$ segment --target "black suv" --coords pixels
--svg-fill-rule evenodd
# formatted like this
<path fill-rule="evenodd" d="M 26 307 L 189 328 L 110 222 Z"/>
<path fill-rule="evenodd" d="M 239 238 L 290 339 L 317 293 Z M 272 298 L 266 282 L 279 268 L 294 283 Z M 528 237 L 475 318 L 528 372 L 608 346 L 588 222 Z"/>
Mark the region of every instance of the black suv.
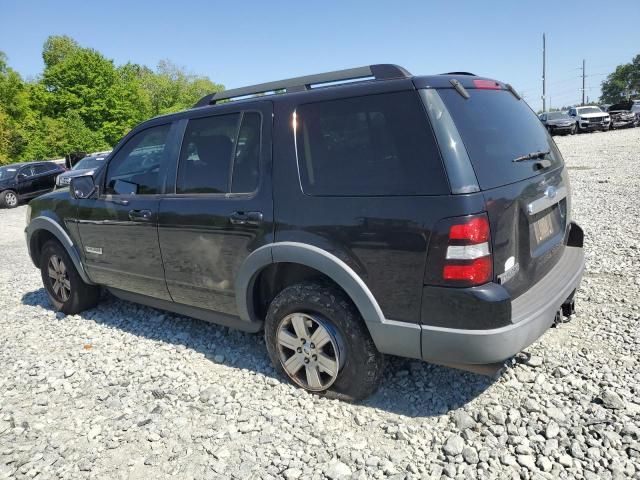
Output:
<path fill-rule="evenodd" d="M 29 252 L 55 308 L 70 314 L 95 306 L 102 286 L 118 297 L 250 332 L 264 331 L 267 349 L 276 369 L 304 389 L 349 399 L 362 399 L 374 391 L 382 375 L 384 353 L 462 367 L 503 361 L 533 342 L 565 314 L 570 315 L 584 265 L 581 228 L 570 220 L 571 204 L 569 181 L 560 152 L 534 113 L 510 85 L 464 73 L 416 77 L 394 64 L 371 66 L 262 84 L 205 96 L 193 109 L 152 119 L 133 129 L 108 156 L 105 167 L 94 175 L 73 178 L 69 187 L 32 201 L 26 233 Z"/>
<path fill-rule="evenodd" d="M 19 202 L 49 192 L 54 189 L 56 177 L 65 171 L 65 169 L 53 162 L 30 162 L 28 163 L 16 163 L 0 167 L 0 206 L 10 208 L 18 206 Z"/>

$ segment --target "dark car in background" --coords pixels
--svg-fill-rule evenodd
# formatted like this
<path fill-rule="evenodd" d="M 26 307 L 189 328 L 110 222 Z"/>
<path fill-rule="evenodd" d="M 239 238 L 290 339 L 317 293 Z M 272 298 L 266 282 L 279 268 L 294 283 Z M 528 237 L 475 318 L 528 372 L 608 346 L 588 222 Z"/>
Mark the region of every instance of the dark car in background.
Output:
<path fill-rule="evenodd" d="M 0 207 L 12 208 L 17 207 L 20 201 L 27 200 L 48 192 L 54 189 L 56 177 L 65 171 L 63 167 L 53 162 L 30 162 L 11 164 L 0 168 Z"/>
<path fill-rule="evenodd" d="M 72 178 L 75 177 L 85 175 L 94 175 L 101 166 L 105 164 L 106 155 L 90 155 L 81 159 L 73 166 L 71 170 L 63 172 L 56 178 L 56 187 L 64 187 L 69 185 Z"/>
<path fill-rule="evenodd" d="M 543 112 L 539 117 L 544 126 L 545 126 L 551 135 L 558 134 L 575 134 L 577 128 L 576 121 L 566 113 L 562 112 Z"/>
<path fill-rule="evenodd" d="M 611 129 L 633 127 L 638 124 L 639 120 L 635 112 L 632 109 L 634 103 L 630 101 L 628 102 L 622 102 L 612 105 L 607 108 L 607 113 L 609 113 L 611 120 Z"/>

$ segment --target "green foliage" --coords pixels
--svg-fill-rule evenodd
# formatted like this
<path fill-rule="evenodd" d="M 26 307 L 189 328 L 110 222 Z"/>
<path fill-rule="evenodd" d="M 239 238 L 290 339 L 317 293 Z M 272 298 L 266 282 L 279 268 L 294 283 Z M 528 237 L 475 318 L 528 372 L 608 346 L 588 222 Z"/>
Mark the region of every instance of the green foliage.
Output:
<path fill-rule="evenodd" d="M 621 101 L 640 96 L 640 55 L 636 55 L 633 59 L 631 63 L 619 65 L 614 72 L 610 74 L 602 84 L 602 92 L 600 100 L 603 103 L 617 103 Z"/>
<path fill-rule="evenodd" d="M 58 157 L 74 153 L 102 150 L 114 145 L 136 124 L 153 116 L 190 108 L 200 97 L 224 88 L 204 77 L 189 74 L 169 61 L 161 61 L 156 70 L 130 63 L 118 66 L 95 50 L 83 47 L 68 36 L 51 36 L 45 42 L 42 55 L 46 67 L 39 79 L 26 83 L 20 75 L 9 67 L 6 56 L 0 51 L 0 163 Z"/>

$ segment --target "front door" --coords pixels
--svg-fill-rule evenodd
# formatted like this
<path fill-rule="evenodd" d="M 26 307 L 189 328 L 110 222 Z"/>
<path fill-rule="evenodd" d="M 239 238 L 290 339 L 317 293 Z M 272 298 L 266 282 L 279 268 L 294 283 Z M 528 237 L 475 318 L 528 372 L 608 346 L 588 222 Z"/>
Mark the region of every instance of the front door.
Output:
<path fill-rule="evenodd" d="M 218 107 L 216 115 L 202 116 L 183 121 L 184 135 L 176 174 L 175 193 L 163 196 L 160 203 L 159 224 L 159 235 L 167 285 L 173 301 L 233 315 L 237 313 L 234 290 L 235 277 L 244 259 L 255 249 L 272 240 L 273 231 L 271 185 L 270 181 L 272 102 L 262 101 L 244 105 L 241 109 L 232 105 Z"/>
<path fill-rule="evenodd" d="M 106 286 L 161 299 L 171 300 L 165 284 L 157 232 L 159 203 L 169 164 L 174 161 L 175 149 L 171 140 L 176 130 L 168 123 L 144 129 L 132 135 L 115 153 L 110 160 L 103 178 L 99 180 L 101 189 L 97 198 L 79 200 L 78 221 L 87 271 L 92 281 Z"/>
<path fill-rule="evenodd" d="M 36 192 L 37 188 L 34 173 L 33 166 L 27 166 L 22 168 L 18 174 L 17 179 L 17 184 L 16 188 L 18 195 L 22 198 L 30 198 Z"/>

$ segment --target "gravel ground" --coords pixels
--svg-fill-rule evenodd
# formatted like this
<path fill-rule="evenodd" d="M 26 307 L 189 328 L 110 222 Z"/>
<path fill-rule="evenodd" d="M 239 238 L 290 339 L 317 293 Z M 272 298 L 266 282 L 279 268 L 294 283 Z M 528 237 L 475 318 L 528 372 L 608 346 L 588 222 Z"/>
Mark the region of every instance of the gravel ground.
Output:
<path fill-rule="evenodd" d="M 389 359 L 383 386 L 369 401 L 356 405 L 316 398 L 274 376 L 261 337 L 238 332 L 108 298 L 98 308 L 77 316 L 56 315 L 48 304 L 39 275 L 27 257 L 23 234 L 25 207 L 0 211 L 0 311 L 0 478 L 287 478 L 397 478 L 640 479 L 640 370 L 639 366 L 640 214 L 640 130 L 636 129 L 556 138 L 570 170 L 574 196 L 574 217 L 586 230 L 587 273 L 577 297 L 578 312 L 573 321 L 550 330 L 498 380 L 409 360 Z"/>

